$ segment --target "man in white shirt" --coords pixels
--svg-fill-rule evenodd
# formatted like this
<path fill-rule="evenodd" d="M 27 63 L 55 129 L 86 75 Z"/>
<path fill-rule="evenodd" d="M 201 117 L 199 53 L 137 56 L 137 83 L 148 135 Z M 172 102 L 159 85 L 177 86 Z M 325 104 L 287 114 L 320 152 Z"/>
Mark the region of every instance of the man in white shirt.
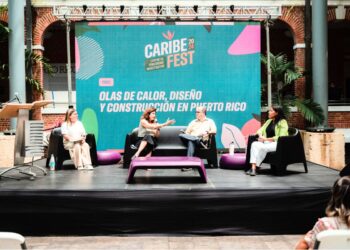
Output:
<path fill-rule="evenodd" d="M 187 156 L 193 156 L 195 151 L 196 146 L 202 145 L 204 147 L 206 146 L 202 143 L 208 141 L 210 133 L 211 134 L 216 134 L 217 129 L 215 123 L 212 119 L 206 117 L 206 108 L 202 106 L 200 106 L 196 108 L 196 119 L 190 122 L 184 134 L 179 135 L 182 140 L 186 143 L 187 143 Z"/>

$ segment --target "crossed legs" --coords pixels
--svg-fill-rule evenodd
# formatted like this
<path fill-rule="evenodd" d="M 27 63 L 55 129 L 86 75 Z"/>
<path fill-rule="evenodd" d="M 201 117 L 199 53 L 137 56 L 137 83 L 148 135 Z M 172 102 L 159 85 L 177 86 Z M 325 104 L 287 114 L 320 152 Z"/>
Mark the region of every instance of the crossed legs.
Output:
<path fill-rule="evenodd" d="M 150 135 L 145 135 L 147 136 L 143 137 L 141 141 L 139 141 L 139 145 L 137 150 L 136 152 L 131 159 L 133 159 L 140 156 L 141 152 L 145 150 L 146 148 L 147 154 L 146 153 L 145 157 L 150 157 L 152 154 L 153 148 L 155 147 L 156 143 L 156 139 L 154 138 Z"/>
<path fill-rule="evenodd" d="M 143 149 L 145 149 L 146 145 L 147 147 L 147 142 L 146 140 L 142 140 L 139 146 L 137 151 L 132 158 L 132 159 L 138 157 L 139 157 L 139 156 Z M 146 156 L 151 156 L 152 152 L 151 150 Z"/>
<path fill-rule="evenodd" d="M 179 136 L 187 146 L 187 156 L 194 156 L 194 153 L 197 145 L 198 145 L 200 140 L 199 139 L 197 136 L 195 136 L 187 134 L 180 134 Z"/>

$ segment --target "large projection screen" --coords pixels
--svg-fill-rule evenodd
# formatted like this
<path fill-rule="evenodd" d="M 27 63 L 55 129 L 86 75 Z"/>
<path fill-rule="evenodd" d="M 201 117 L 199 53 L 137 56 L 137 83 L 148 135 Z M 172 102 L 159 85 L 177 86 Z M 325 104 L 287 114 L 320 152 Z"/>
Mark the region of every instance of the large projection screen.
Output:
<path fill-rule="evenodd" d="M 218 129 L 217 136 L 217 148 L 226 148 L 233 140 L 237 147 L 244 148 L 246 136 L 254 132 L 261 124 L 256 118 L 260 113 L 260 23 L 213 22 L 80 22 L 75 25 L 76 41 L 76 85 L 77 109 L 87 130 L 95 134 L 97 140 L 98 150 L 113 149 L 123 149 L 126 134 L 136 127 L 145 108 L 149 106 L 156 106 L 158 122 L 165 122 L 167 118 L 176 119 L 176 125 L 186 125 L 195 118 L 195 107 L 204 105 L 207 109 L 207 116 L 215 121 Z"/>

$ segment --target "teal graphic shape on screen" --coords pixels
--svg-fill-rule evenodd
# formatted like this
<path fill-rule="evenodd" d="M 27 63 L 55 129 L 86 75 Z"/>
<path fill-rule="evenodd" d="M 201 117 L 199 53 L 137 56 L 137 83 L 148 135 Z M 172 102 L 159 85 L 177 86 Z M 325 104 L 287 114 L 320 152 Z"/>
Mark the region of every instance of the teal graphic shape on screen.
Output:
<path fill-rule="evenodd" d="M 168 118 L 177 120 L 175 125 L 186 125 L 195 118 L 195 106 L 207 106 L 207 116 L 215 121 L 218 130 L 216 135 L 218 148 L 226 148 L 233 140 L 238 147 L 245 148 L 246 138 L 249 133 L 254 133 L 261 123 L 254 118 L 260 115 L 260 25 L 256 23 L 182 23 L 167 24 L 162 22 L 150 23 L 91 23 L 76 23 L 76 92 L 78 113 L 83 114 L 82 120 L 90 132 L 98 133 L 97 150 L 114 149 L 124 149 L 125 135 L 139 125 L 140 117 L 147 106 L 157 107 L 157 118 L 160 123 L 165 122 Z"/>

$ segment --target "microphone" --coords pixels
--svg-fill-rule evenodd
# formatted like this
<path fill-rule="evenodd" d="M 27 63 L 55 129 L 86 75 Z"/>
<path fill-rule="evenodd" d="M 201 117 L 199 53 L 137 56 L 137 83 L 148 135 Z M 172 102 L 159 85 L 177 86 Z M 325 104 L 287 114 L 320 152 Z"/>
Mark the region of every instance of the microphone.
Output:
<path fill-rule="evenodd" d="M 19 102 L 17 103 L 21 103 L 20 99 L 18 95 L 18 92 L 16 92 L 14 93 L 15 99 Z"/>

